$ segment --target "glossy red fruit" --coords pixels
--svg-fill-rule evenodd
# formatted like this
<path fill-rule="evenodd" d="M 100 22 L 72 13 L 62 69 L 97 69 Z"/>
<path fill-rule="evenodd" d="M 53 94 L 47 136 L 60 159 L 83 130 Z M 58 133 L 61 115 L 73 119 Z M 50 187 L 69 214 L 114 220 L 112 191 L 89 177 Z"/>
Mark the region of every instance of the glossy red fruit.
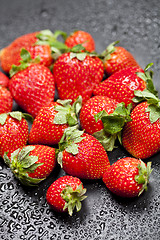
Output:
<path fill-rule="evenodd" d="M 124 102 L 126 106 L 131 103 L 132 103 L 134 107 L 135 105 L 132 100 L 134 96 L 134 92 L 135 90 L 139 90 L 143 91 L 146 87 L 146 82 L 141 78 L 137 76 L 136 72 L 144 72 L 142 69 L 134 67 L 131 67 L 120 70 L 120 71 L 113 74 L 108 78 L 102 82 L 95 88 L 94 87 L 93 94 L 96 95 L 100 95 L 107 96 L 115 100 L 120 103 L 120 102 Z"/>
<path fill-rule="evenodd" d="M 127 157 L 125 158 L 119 159 L 119 160 L 110 166 L 104 174 L 103 177 L 103 181 L 108 189 L 115 194 L 122 197 L 134 197 L 138 196 L 145 190 L 147 190 L 147 185 L 149 182 L 149 176 L 152 170 L 151 169 L 151 162 L 148 162 L 147 167 L 145 163 L 138 159 Z"/>
<path fill-rule="evenodd" d="M 74 46 L 78 44 L 82 44 L 83 47 L 85 47 L 86 51 L 91 52 L 95 51 L 95 42 L 93 38 L 89 33 L 84 31 L 79 30 L 77 31 L 76 31 L 69 35 L 65 41 L 65 43 L 69 48 L 73 48 Z"/>
<path fill-rule="evenodd" d="M 34 186 L 43 180 L 47 177 L 48 177 L 54 168 L 56 164 L 55 155 L 55 149 L 48 146 L 40 145 L 28 145 L 18 149 L 13 152 L 12 153 L 10 159 L 5 153 L 4 155 L 4 159 L 5 161 L 9 166 L 16 177 L 20 180 L 22 184 L 29 186 Z"/>
<path fill-rule="evenodd" d="M 159 113 L 160 111 L 158 107 L 153 105 L 154 104 L 149 105 L 146 101 L 139 104 L 135 107 L 131 113 L 131 115 L 132 121 L 127 123 L 126 124 L 123 130 L 122 139 L 122 143 L 125 149 L 134 157 L 143 159 L 148 158 L 156 153 L 160 150 L 160 130 Z"/>
<path fill-rule="evenodd" d="M 86 133 L 93 134 L 101 130 L 104 128 L 104 127 L 102 122 L 100 118 L 97 122 L 94 116 L 98 113 L 104 110 L 105 111 L 109 114 L 113 113 L 118 103 L 113 99 L 110 98 L 106 96 L 98 96 L 98 95 L 91 98 L 83 105 L 81 110 L 80 113 L 80 122 L 82 129 L 84 129 Z"/>
<path fill-rule="evenodd" d="M 7 88 L 9 84 L 9 79 L 5 74 L 0 71 L 0 85 Z"/>
<path fill-rule="evenodd" d="M 13 97 L 17 103 L 24 111 L 29 113 L 30 114 L 34 117 L 37 115 L 40 109 L 54 100 L 55 88 L 55 84 L 53 76 L 50 70 L 46 67 L 42 65 L 38 64 L 33 64 L 31 65 L 25 69 L 17 73 L 10 79 L 9 88 L 11 93 Z"/>
<path fill-rule="evenodd" d="M 104 61 L 103 59 L 104 64 L 104 68 L 107 75 L 112 75 L 112 74 L 125 68 L 131 67 L 135 67 L 140 68 L 139 64 L 137 62 L 131 53 L 124 48 L 120 46 L 116 46 L 114 45 L 118 42 L 113 42 L 115 43 L 110 44 L 104 52 L 103 51 L 104 57 Z"/>
<path fill-rule="evenodd" d="M 61 166 L 66 173 L 70 175 L 84 179 L 98 179 L 102 178 L 103 174 L 105 171 L 110 165 L 109 160 L 107 154 L 105 150 L 98 140 L 94 137 L 93 136 L 73 128 L 67 128 L 59 144 L 60 153 L 58 155 L 58 161 Z"/>
<path fill-rule="evenodd" d="M 41 60 L 40 59 L 40 63 L 46 66 L 49 66 L 52 62 L 53 60 L 51 54 L 51 49 L 49 45 L 38 45 L 34 44 L 38 41 L 38 38 L 36 36 L 41 32 L 32 32 L 34 33 L 29 33 L 19 37 L 12 42 L 11 44 L 4 48 L 0 51 L 0 60 L 2 69 L 6 72 L 8 72 L 10 71 L 13 64 L 15 65 L 19 65 L 20 64 L 19 61 L 21 60 L 20 53 L 22 48 L 24 48 L 30 52 L 31 56 L 33 59 L 39 55 Z"/>
<path fill-rule="evenodd" d="M 10 92 L 7 88 L 0 85 L 0 114 L 4 113 L 9 112 L 12 110 L 13 100 L 12 96 Z"/>
<path fill-rule="evenodd" d="M 8 157 L 15 149 L 23 147 L 27 143 L 29 132 L 28 128 L 28 124 L 26 120 L 24 119 L 26 115 L 23 112 L 23 114 L 20 112 L 9 112 L 11 113 L 0 114 L 0 156 L 3 157 L 4 153 L 4 152 L 8 152 Z"/>
<path fill-rule="evenodd" d="M 66 175 L 66 176 L 61 177 L 52 183 L 50 187 L 48 188 L 46 196 L 47 203 L 56 211 L 59 212 L 67 212 L 67 210 L 70 216 L 71 214 L 72 216 L 75 206 L 77 211 L 80 211 L 81 207 L 81 201 L 85 199 L 87 197 L 85 196 L 84 195 L 87 189 L 84 189 L 83 185 L 80 179 L 78 179 L 78 178 Z"/>
<path fill-rule="evenodd" d="M 102 62 L 99 58 L 86 55 L 86 53 L 78 53 L 79 55 L 78 54 L 69 52 L 70 53 L 65 53 L 61 55 L 55 63 L 53 68 L 53 72 L 58 91 L 59 97 L 61 99 L 72 99 L 72 101 L 75 101 L 79 95 L 81 95 L 83 100 L 83 104 L 85 102 L 91 97 L 93 90 L 99 83 L 102 80 L 104 71 Z M 82 58 L 80 57 L 83 56 Z"/>
<path fill-rule="evenodd" d="M 70 106 L 71 100 L 65 100 L 63 101 L 57 100 L 57 102 L 53 102 L 48 105 L 40 110 L 38 114 L 34 120 L 30 131 L 29 138 L 29 143 L 32 144 L 40 144 L 53 145 L 58 144 L 63 135 L 64 131 L 67 127 L 72 126 L 78 124 L 78 115 L 80 108 L 81 104 L 81 100 L 79 97 L 76 102 L 71 106 L 71 104 Z"/>

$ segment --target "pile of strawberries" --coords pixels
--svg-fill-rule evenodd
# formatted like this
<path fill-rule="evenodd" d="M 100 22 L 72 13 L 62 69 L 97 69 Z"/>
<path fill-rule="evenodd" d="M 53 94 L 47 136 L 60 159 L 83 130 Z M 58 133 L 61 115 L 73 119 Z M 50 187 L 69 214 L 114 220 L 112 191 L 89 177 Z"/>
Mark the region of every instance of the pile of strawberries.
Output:
<path fill-rule="evenodd" d="M 152 79 L 153 72 L 148 69 L 153 65 L 149 63 L 143 71 L 130 52 L 120 46 L 116 46 L 117 42 L 111 43 L 100 55 L 95 50 L 95 41 L 89 33 L 82 31 L 76 31 L 68 36 L 65 32 L 59 30 L 52 33 L 49 29 L 38 32 L 30 33 L 15 39 L 11 44 L 0 51 L 0 59 L 1 67 L 6 74 L 0 73 L 0 155 L 16 177 L 25 185 L 34 186 L 45 179 L 59 163 L 67 175 L 58 179 L 48 188 L 46 196 L 47 201 L 54 210 L 62 212 L 67 211 L 71 216 L 75 207 L 78 212 L 81 208 L 81 201 L 85 199 L 85 189 L 81 180 L 86 179 L 102 179 L 108 189 L 112 192 L 122 197 L 137 197 L 146 189 L 151 171 L 151 162 L 145 163 L 140 159 L 146 159 L 157 153 L 160 149 L 160 101 Z M 119 159 L 111 166 L 106 152 L 113 150 L 117 141 L 130 153 L 131 157 Z M 24 112 L 12 111 L 13 99 L 21 108 Z M 28 121 L 33 123 L 29 132 Z M 58 100 L 55 100 L 55 93 L 58 94 Z"/>

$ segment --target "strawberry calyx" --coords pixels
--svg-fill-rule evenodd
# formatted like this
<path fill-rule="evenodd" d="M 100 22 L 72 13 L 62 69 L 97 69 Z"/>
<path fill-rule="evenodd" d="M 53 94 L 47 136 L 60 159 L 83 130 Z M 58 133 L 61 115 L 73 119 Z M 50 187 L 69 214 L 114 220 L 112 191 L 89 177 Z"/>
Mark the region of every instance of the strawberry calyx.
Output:
<path fill-rule="evenodd" d="M 63 100 L 58 99 L 57 102 L 59 104 L 54 107 L 57 112 L 59 112 L 55 115 L 54 119 L 54 123 L 57 124 L 68 124 L 70 127 L 78 124 L 78 115 L 82 106 L 82 98 L 80 95 L 72 105 L 71 106 L 72 101 L 71 99 Z"/>
<path fill-rule="evenodd" d="M 7 119 L 7 116 L 9 116 L 19 121 L 19 123 L 22 119 L 23 118 L 31 122 L 33 122 L 34 119 L 33 118 L 30 114 L 24 113 L 18 111 L 15 111 L 11 112 L 0 114 L 0 124 L 3 126 L 5 123 Z"/>
<path fill-rule="evenodd" d="M 139 174 L 135 176 L 135 180 L 138 184 L 142 184 L 142 186 L 139 192 L 139 195 L 137 196 L 140 196 L 144 190 L 147 191 L 147 185 L 149 182 L 149 177 L 153 169 L 151 169 L 151 162 L 148 162 L 146 167 L 146 164 L 142 161 L 140 160 L 141 162 L 137 167 L 139 171 L 138 173 Z"/>
<path fill-rule="evenodd" d="M 75 190 L 73 190 L 73 189 L 70 185 L 66 185 L 64 189 L 63 189 L 61 193 L 61 197 L 65 200 L 65 204 L 63 210 L 68 209 L 68 212 L 70 216 L 72 216 L 74 208 L 75 210 L 75 207 L 77 212 L 81 210 L 81 205 L 82 207 L 81 201 L 82 201 L 86 198 L 88 197 L 84 195 L 86 193 L 86 189 L 82 187 L 82 184 L 80 184 L 80 186 L 79 184 Z"/>
<path fill-rule="evenodd" d="M 38 156 L 29 155 L 32 150 L 34 150 L 35 146 L 26 146 L 21 149 L 19 148 L 13 152 L 11 153 L 11 157 L 10 159 L 7 155 L 7 152 L 5 152 L 3 157 L 6 164 L 8 165 L 15 176 L 15 177 L 19 179 L 22 184 L 28 186 L 34 186 L 40 182 L 46 178 L 43 178 L 41 179 L 29 177 L 29 173 L 33 173 L 37 168 L 38 167 L 44 164 L 45 163 L 36 163 L 38 160 Z"/>
<path fill-rule="evenodd" d="M 148 71 L 153 65 L 153 63 L 150 63 L 145 67 L 144 72 L 136 72 L 137 76 L 139 77 L 146 82 L 146 89 L 157 97 L 158 97 L 158 92 L 155 88 L 154 84 L 153 83 L 153 74 L 154 74 L 152 70 Z M 142 101 L 140 100 L 142 99 L 135 98 L 134 100 L 138 102 Z M 136 90 L 135 92 L 137 92 Z"/>
<path fill-rule="evenodd" d="M 9 73 L 10 77 L 14 76 L 14 75 L 20 71 L 21 71 L 27 68 L 28 67 L 32 64 L 36 64 L 40 62 L 40 56 L 35 57 L 37 58 L 32 59 L 30 54 L 29 51 L 28 51 L 24 48 L 22 48 L 20 54 L 22 60 L 20 60 L 20 65 L 15 65 L 13 64 L 11 69 Z"/>
<path fill-rule="evenodd" d="M 108 47 L 98 56 L 102 59 L 103 59 L 104 62 L 107 60 L 111 59 L 111 54 L 115 52 L 116 48 L 115 49 L 115 45 L 119 43 L 119 41 L 116 41 L 108 45 Z"/>
<path fill-rule="evenodd" d="M 62 161 L 63 155 L 62 151 L 63 153 L 64 149 L 65 151 L 74 155 L 78 154 L 78 152 L 79 152 L 77 143 L 81 142 L 85 137 L 82 137 L 82 135 L 84 132 L 85 131 L 78 130 L 78 125 L 77 125 L 70 127 L 66 128 L 62 137 L 58 145 L 59 145 L 59 148 L 57 154 L 57 160 L 61 167 L 63 167 Z"/>
<path fill-rule="evenodd" d="M 126 109 L 125 106 L 125 105 L 122 101 L 121 103 L 118 103 L 113 113 L 109 114 L 104 110 L 94 115 L 96 122 L 100 119 L 102 121 L 104 129 L 103 127 L 103 129 L 99 131 L 94 133 L 93 136 L 98 139 L 105 149 L 105 150 L 110 151 L 112 151 L 115 146 L 115 142 L 118 137 L 118 139 L 121 144 L 121 132 L 126 122 L 128 122 L 132 120 L 130 116 L 131 108 L 132 108 L 132 104 L 129 104 Z"/>

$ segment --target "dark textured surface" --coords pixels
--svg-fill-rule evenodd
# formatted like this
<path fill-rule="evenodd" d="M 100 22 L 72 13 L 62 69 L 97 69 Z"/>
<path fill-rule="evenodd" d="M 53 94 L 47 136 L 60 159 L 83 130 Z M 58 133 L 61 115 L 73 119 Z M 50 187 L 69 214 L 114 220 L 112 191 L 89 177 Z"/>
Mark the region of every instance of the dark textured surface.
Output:
<path fill-rule="evenodd" d="M 61 214 L 54 213 L 48 206 L 45 199 L 46 190 L 55 179 L 65 174 L 58 166 L 47 180 L 42 183 L 36 188 L 29 189 L 20 185 L 10 172 L 1 159 L 0 166 L 0 239 L 11 240 L 9 239 L 20 240 L 61 240 L 65 239 L 80 240 L 112 240 L 117 239 L 134 240 L 138 239 L 149 240 L 160 240 L 160 153 L 150 159 L 154 170 L 151 175 L 149 189 L 139 198 L 124 200 L 114 196 L 109 192 L 101 181 L 84 181 L 84 186 L 88 189 L 87 193 L 88 197 L 83 203 L 83 207 L 80 213 L 76 213 L 71 217 Z M 20 0 L 0 0 L 0 49 L 6 46 L 17 37 L 23 34 L 37 30 L 48 29 L 53 30 L 60 29 L 69 33 L 75 29 L 81 29 L 90 32 L 94 38 L 96 42 L 97 51 L 101 52 L 110 43 L 116 40 L 120 40 L 122 46 L 130 50 L 139 63 L 143 68 L 150 62 L 154 63 L 153 69 L 155 73 L 154 78 L 156 88 L 160 91 L 159 79 L 160 67 L 160 44 L 159 40 L 160 32 L 160 21 L 159 0 L 148 1 L 108 0 L 88 0 L 84 1 L 74 0 L 56 0 L 38 1 L 28 0 L 24 1 Z M 120 147 L 109 154 L 110 162 L 114 162 L 119 158 L 129 155 Z"/>

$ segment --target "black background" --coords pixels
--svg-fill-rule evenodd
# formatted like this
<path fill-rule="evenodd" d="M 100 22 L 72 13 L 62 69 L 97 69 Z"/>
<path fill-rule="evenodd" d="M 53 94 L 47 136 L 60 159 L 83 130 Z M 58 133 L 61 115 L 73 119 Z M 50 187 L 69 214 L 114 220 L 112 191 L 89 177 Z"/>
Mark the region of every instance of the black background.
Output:
<path fill-rule="evenodd" d="M 151 239 L 156 240 L 160 239 L 160 154 L 157 154 L 144 162 L 151 160 L 154 169 L 151 175 L 148 190 L 138 198 L 130 199 L 122 199 L 111 194 L 106 188 L 101 180 L 97 181 L 84 181 L 84 186 L 88 189 L 87 193 L 88 197 L 83 203 L 82 212 L 76 213 L 71 217 L 65 214 L 54 213 L 47 204 L 45 198 L 46 190 L 55 179 L 65 174 L 58 166 L 48 178 L 36 188 L 27 188 L 23 186 L 15 179 L 10 171 L 0 158 L 0 239 L 29 240 L 61 240 L 65 239 L 80 240 L 112 240 L 117 239 L 134 240 L 138 239 L 149 240 Z M 148 63 L 153 62 L 154 80 L 155 85 L 158 91 L 160 91 L 159 79 L 160 67 L 160 21 L 159 0 L 146 1 L 110 0 L 87 0 L 83 1 L 75 0 L 24 0 L 16 0 L 12 1 L 8 0 L 0 0 L 0 49 L 6 46 L 17 37 L 30 32 L 46 29 L 53 31 L 59 29 L 69 33 L 76 29 L 87 31 L 92 35 L 96 43 L 96 50 L 99 52 L 103 51 L 107 45 L 116 40 L 120 40 L 120 45 L 129 50 L 134 56 L 143 69 Z M 108 154 L 111 164 L 119 158 L 130 155 L 120 146 L 112 152 Z"/>

